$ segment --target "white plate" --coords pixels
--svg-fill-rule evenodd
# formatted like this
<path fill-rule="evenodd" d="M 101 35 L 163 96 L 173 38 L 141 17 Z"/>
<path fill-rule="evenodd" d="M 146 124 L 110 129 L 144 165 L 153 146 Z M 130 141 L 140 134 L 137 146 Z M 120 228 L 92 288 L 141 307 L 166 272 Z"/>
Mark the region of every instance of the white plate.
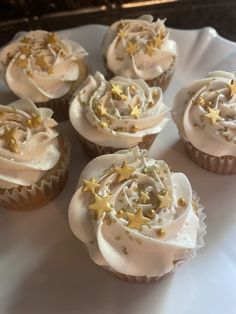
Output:
<path fill-rule="evenodd" d="M 182 171 L 189 177 L 193 187 L 198 193 L 206 209 L 208 230 L 205 240 L 206 244 L 195 259 L 184 265 L 174 274 L 154 284 L 130 284 L 117 279 L 92 263 L 80 242 L 72 234 L 67 223 L 67 208 L 75 187 L 78 176 L 88 160 L 77 141 L 68 122 L 61 127 L 70 137 L 73 148 L 69 180 L 65 189 L 55 201 L 43 208 L 31 212 L 21 213 L 0 209 L 0 314 L 72 314 L 76 313 L 87 314 L 189 314 L 223 314 L 235 314 L 236 310 L 236 185 L 235 176 L 222 176 L 209 173 L 200 168 L 186 157 L 176 129 L 173 123 L 169 123 L 167 127 L 155 142 L 150 151 L 152 156 L 165 159 L 171 166 L 174 171 Z M 222 38 L 211 27 L 198 30 L 184 31 L 172 29 L 172 35 L 179 45 L 179 61 L 177 71 L 165 96 L 166 103 L 171 106 L 173 97 L 178 88 L 190 80 L 204 76 L 207 72 L 218 69 L 227 70 L 235 70 L 236 44 Z M 99 70 L 104 71 L 100 50 L 100 43 L 106 28 L 106 26 L 90 25 L 59 32 L 63 35 L 81 43 L 88 51 L 92 71 Z M 0 88 L 1 102 L 6 103 L 12 99 L 2 84 Z"/>

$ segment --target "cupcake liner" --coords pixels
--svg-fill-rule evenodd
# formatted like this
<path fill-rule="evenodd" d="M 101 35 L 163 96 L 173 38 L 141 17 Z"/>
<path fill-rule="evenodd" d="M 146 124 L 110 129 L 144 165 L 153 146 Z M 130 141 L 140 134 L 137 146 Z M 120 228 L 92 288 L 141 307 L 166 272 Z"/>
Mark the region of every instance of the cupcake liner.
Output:
<path fill-rule="evenodd" d="M 169 68 L 159 76 L 151 80 L 146 80 L 146 83 L 151 87 L 159 87 L 161 88 L 163 92 L 167 89 L 172 78 L 175 70 L 175 58 L 173 58 L 173 60 Z"/>
<path fill-rule="evenodd" d="M 196 192 L 193 191 L 192 203 L 194 208 L 195 212 L 199 218 L 199 228 L 197 234 L 197 240 L 196 249 L 186 250 L 186 254 L 184 258 L 180 260 L 176 261 L 173 262 L 174 266 L 172 270 L 162 276 L 146 277 L 148 276 L 138 276 L 126 275 L 118 272 L 111 268 L 106 266 L 101 266 L 105 269 L 110 272 L 118 278 L 131 283 L 146 283 L 155 282 L 163 279 L 170 274 L 176 271 L 176 269 L 180 267 L 180 266 L 196 256 L 197 251 L 204 246 L 204 240 L 203 238 L 206 233 L 206 225 L 204 222 L 204 218 L 205 220 L 206 216 L 203 212 L 204 208 L 199 202 L 199 198 L 196 193 Z"/>
<path fill-rule="evenodd" d="M 79 79 L 72 84 L 71 88 L 65 95 L 61 97 L 56 99 L 52 99 L 46 102 L 42 102 L 36 103 L 34 104 L 38 107 L 46 107 L 52 109 L 54 112 L 53 117 L 56 121 L 60 122 L 65 121 L 69 119 L 69 104 L 70 100 L 74 93 L 85 79 L 87 76 L 89 72 L 87 65 L 84 62 L 80 61 L 79 64 L 80 71 L 80 75 Z"/>
<path fill-rule="evenodd" d="M 153 79 L 149 80 L 145 80 L 145 81 L 149 86 L 150 87 L 159 87 L 162 89 L 163 93 L 167 88 L 173 76 L 175 69 L 175 62 L 176 58 L 173 58 L 173 60 L 169 68 L 159 76 Z M 108 80 L 112 79 L 115 75 L 115 74 L 106 67 L 106 59 L 104 59 L 104 61 L 107 73 L 106 78 Z"/>
<path fill-rule="evenodd" d="M 94 158 L 101 155 L 114 153 L 115 152 L 124 149 L 124 147 L 116 148 L 108 146 L 102 146 L 92 142 L 86 139 L 79 134 L 77 133 L 79 139 L 83 148 L 86 153 L 90 158 Z M 137 145 L 140 147 L 138 148 L 149 150 L 149 149 L 151 146 L 157 135 L 158 134 L 151 134 L 143 137 L 142 142 L 139 142 Z"/>
<path fill-rule="evenodd" d="M 40 207 L 44 206 L 57 196 L 63 188 L 66 182 L 67 177 L 67 173 L 70 157 L 70 146 L 67 140 L 60 135 L 59 140 L 59 144 L 61 153 L 61 157 L 55 166 L 51 170 L 47 171 L 39 181 L 30 186 L 21 186 L 16 188 L 8 189 L 0 189 L 0 204 L 4 207 L 8 209 L 20 211 L 25 211 L 34 209 Z"/>
<path fill-rule="evenodd" d="M 210 155 L 207 154 L 202 152 L 196 148 L 189 142 L 184 141 L 186 151 L 192 160 L 201 167 L 211 172 L 219 174 L 236 174 L 236 157 L 234 156 L 224 156 L 218 157 Z"/>

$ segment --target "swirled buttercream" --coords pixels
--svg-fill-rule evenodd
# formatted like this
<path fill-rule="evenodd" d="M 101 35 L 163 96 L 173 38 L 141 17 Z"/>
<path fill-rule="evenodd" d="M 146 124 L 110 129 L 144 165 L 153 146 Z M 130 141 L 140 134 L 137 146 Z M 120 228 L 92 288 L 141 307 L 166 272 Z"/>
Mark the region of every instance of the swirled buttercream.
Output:
<path fill-rule="evenodd" d="M 1 74 L 11 90 L 19 97 L 30 99 L 35 102 L 44 102 L 53 99 L 59 98 L 63 96 L 70 90 L 72 83 L 80 78 L 80 69 L 79 64 L 87 54 L 81 46 L 75 42 L 65 39 L 60 39 L 56 34 L 40 30 L 26 33 L 10 43 L 3 48 L 0 53 L 0 66 Z"/>
<path fill-rule="evenodd" d="M 176 96 L 173 111 L 173 118 L 177 125 L 184 140 L 191 143 L 194 147 L 207 154 L 219 157 L 224 156 L 236 156 L 236 80 L 235 73 L 220 71 L 216 71 L 208 74 L 206 78 L 198 80 L 181 89 Z"/>
<path fill-rule="evenodd" d="M 162 102 L 162 92 L 160 88 L 149 88 L 147 84 L 142 80 L 133 80 L 121 77 L 114 77 L 111 81 L 106 81 L 103 75 L 98 72 L 93 76 L 89 76 L 82 87 L 79 89 L 71 103 L 69 113 L 71 123 L 80 135 L 90 141 L 103 146 L 108 146 L 120 148 L 127 148 L 135 146 L 141 141 L 145 135 L 156 134 L 161 131 L 168 121 L 166 114 L 169 108 Z"/>
<path fill-rule="evenodd" d="M 53 168 L 57 163 L 60 157 L 58 141 L 58 132 L 53 128 L 58 124 L 51 117 L 53 113 L 52 109 L 44 108 L 38 109 L 30 100 L 21 99 L 6 106 L 0 105 L 0 189 L 6 189 L 21 186 L 29 186 L 38 181 L 43 176 L 45 172 Z"/>
<path fill-rule="evenodd" d="M 120 151 L 114 154 L 100 156 L 91 161 L 85 168 L 81 175 L 78 186 L 69 206 L 69 223 L 73 232 L 87 247 L 91 258 L 97 264 L 123 274 L 135 276 L 159 277 L 171 271 L 176 263 L 187 258 L 191 252 L 196 250 L 199 226 L 199 219 L 193 208 L 191 186 L 186 176 L 181 173 L 171 173 L 167 164 L 163 161 L 159 161 L 149 158 L 146 150 L 141 150 L 136 147 L 130 150 Z"/>
<path fill-rule="evenodd" d="M 159 76 L 170 67 L 177 55 L 177 47 L 175 41 L 169 39 L 169 33 L 164 24 L 164 20 L 157 19 L 154 23 L 151 15 L 145 15 L 135 20 L 122 20 L 115 23 L 108 29 L 105 35 L 102 46 L 103 55 L 106 59 L 108 69 L 116 75 L 119 75 L 136 79 L 139 78 L 146 80 L 151 80 Z"/>

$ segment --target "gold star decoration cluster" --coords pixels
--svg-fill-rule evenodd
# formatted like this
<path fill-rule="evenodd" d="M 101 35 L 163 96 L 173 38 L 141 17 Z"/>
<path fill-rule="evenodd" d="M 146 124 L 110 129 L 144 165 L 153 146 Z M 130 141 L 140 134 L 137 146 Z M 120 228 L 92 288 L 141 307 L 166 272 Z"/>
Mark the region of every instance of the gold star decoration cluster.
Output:
<path fill-rule="evenodd" d="M 144 47 L 144 52 L 151 57 L 156 49 L 161 49 L 162 46 L 164 42 L 165 35 L 164 33 L 160 31 L 157 36 L 155 36 L 150 40 L 148 41 Z M 141 48 L 137 42 L 138 41 L 132 40 L 134 41 L 128 41 L 125 47 L 125 51 L 131 56 L 132 56 L 141 49 Z M 126 35 L 124 31 L 122 30 L 120 30 L 118 34 L 119 37 L 123 39 Z"/>
<path fill-rule="evenodd" d="M 154 219 L 159 210 L 173 206 L 174 202 L 168 191 L 162 189 L 158 194 L 159 204 L 156 209 L 148 209 L 144 214 L 142 207 L 152 203 L 151 191 L 145 190 L 142 186 L 138 185 L 133 187 L 134 191 L 139 192 L 136 201 L 133 201 L 133 212 L 123 209 L 119 209 L 116 213 L 116 217 L 120 219 L 125 219 L 127 222 L 127 228 L 134 229 L 140 231 L 142 230 L 143 226 L 148 226 L 152 219 Z M 113 207 L 111 201 L 111 194 L 108 192 L 103 195 L 100 194 L 101 183 L 94 177 L 83 180 L 83 184 L 82 191 L 86 193 L 88 192 L 94 197 L 88 206 L 88 210 L 95 214 L 96 220 L 102 218 L 109 226 L 111 223 L 112 217 L 108 214 L 112 211 Z M 126 160 L 119 166 L 113 166 L 110 173 L 116 173 L 117 175 L 116 179 L 119 184 L 132 178 L 135 173 L 135 168 L 128 165 Z M 166 236 L 166 231 L 162 228 L 158 228 L 155 232 L 157 238 L 162 238 Z M 189 204 L 184 198 L 179 198 L 177 201 L 177 206 L 184 208 Z"/>
<path fill-rule="evenodd" d="M 53 69 L 52 67 L 47 60 L 45 54 L 38 55 L 38 49 L 34 45 L 36 44 L 33 39 L 25 36 L 20 40 L 21 45 L 22 44 L 19 48 L 20 55 L 16 61 L 16 65 L 22 69 L 24 69 L 28 68 L 30 55 L 34 57 L 35 63 L 41 70 L 46 72 L 50 75 L 51 74 L 53 74 Z M 55 33 L 49 33 L 46 38 L 39 43 L 39 47 L 46 50 L 49 44 L 53 50 L 57 53 L 60 51 L 61 55 L 66 54 L 64 52 L 59 45 L 59 41 Z M 32 72 L 28 70 L 26 73 L 28 76 L 32 77 Z M 9 60 L 11 60 L 13 56 L 10 56 Z"/>
<path fill-rule="evenodd" d="M 12 128 L 8 127 L 6 127 L 5 126 L 3 135 L 0 136 L 0 139 L 3 139 L 7 148 L 12 152 L 17 153 L 19 152 L 18 147 L 18 145 L 15 137 L 17 129 L 16 127 Z"/>
<path fill-rule="evenodd" d="M 210 121 L 212 125 L 215 125 L 220 119 L 221 121 L 220 110 L 216 108 L 211 108 L 212 103 L 210 101 L 206 101 L 202 96 L 199 96 L 199 97 L 196 104 L 201 106 L 202 107 L 207 111 L 208 111 L 204 116 Z"/>

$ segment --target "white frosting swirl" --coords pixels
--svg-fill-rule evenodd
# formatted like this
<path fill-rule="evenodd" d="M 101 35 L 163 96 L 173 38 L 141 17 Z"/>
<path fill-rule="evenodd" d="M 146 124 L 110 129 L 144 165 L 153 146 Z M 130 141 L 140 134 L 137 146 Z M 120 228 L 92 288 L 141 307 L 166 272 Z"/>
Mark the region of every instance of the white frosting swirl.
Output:
<path fill-rule="evenodd" d="M 146 150 L 141 150 L 136 147 L 130 150 L 120 151 L 114 154 L 100 156 L 91 161 L 85 168 L 80 177 L 78 188 L 71 201 L 69 208 L 69 223 L 73 232 L 87 247 L 91 258 L 97 264 L 111 269 L 123 274 L 137 276 L 161 276 L 172 270 L 177 261 L 186 259 L 190 252 L 196 249 L 199 226 L 199 219 L 193 210 L 192 201 L 192 191 L 189 181 L 183 173 L 171 173 L 166 163 L 149 158 Z M 102 200 L 106 199 L 105 208 L 100 202 L 99 210 L 96 210 L 96 199 Z M 122 168 L 129 172 L 119 172 Z"/>
<path fill-rule="evenodd" d="M 207 154 L 219 157 L 224 156 L 236 156 L 236 78 L 235 73 L 220 71 L 216 71 L 208 74 L 207 78 L 198 80 L 181 89 L 176 96 L 173 111 L 173 118 L 177 125 L 184 140 L 190 143 L 198 149 Z"/>
<path fill-rule="evenodd" d="M 150 80 L 159 76 L 168 69 L 176 57 L 177 53 L 177 47 L 175 41 L 169 39 L 169 31 L 165 28 L 164 21 L 159 19 L 155 22 L 152 22 L 153 17 L 149 15 L 144 15 L 137 19 L 133 20 L 122 20 L 115 23 L 108 29 L 105 35 L 102 46 L 103 54 L 106 59 L 108 69 L 112 71 L 115 75 L 119 75 L 132 78 L 140 78 L 146 80 Z"/>
<path fill-rule="evenodd" d="M 56 34 L 38 30 L 26 33 L 4 47 L 0 52 L 0 69 L 3 77 L 6 81 L 9 87 L 18 97 L 30 99 L 35 102 L 44 102 L 53 99 L 62 97 L 70 90 L 72 83 L 80 78 L 80 68 L 79 64 L 87 54 L 83 48 L 78 44 L 70 40 L 62 40 L 58 38 Z"/>
<path fill-rule="evenodd" d="M 118 148 L 127 148 L 135 146 L 141 141 L 145 135 L 156 134 L 161 131 L 169 120 L 166 116 L 168 109 L 162 101 L 162 92 L 160 88 L 149 88 L 147 84 L 142 80 L 133 80 L 121 77 L 114 77 L 111 81 L 106 81 L 103 75 L 98 72 L 93 76 L 89 76 L 82 87 L 79 89 L 71 103 L 69 113 L 71 123 L 78 133 L 90 141 L 103 146 L 110 146 Z"/>
<path fill-rule="evenodd" d="M 51 117 L 53 113 L 52 109 L 44 108 L 38 108 L 29 100 L 21 99 L 6 106 L 0 105 L 0 188 L 11 188 L 21 186 L 29 186 L 38 181 L 45 173 L 56 165 L 60 157 L 58 141 L 58 132 L 53 128 L 58 124 Z"/>

